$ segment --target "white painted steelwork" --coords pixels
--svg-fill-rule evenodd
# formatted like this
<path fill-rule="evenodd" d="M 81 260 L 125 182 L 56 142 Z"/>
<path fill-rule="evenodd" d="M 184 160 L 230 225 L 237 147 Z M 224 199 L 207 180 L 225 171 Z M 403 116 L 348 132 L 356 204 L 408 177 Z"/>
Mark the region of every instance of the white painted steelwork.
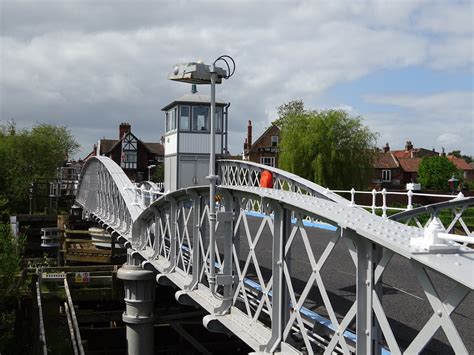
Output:
<path fill-rule="evenodd" d="M 414 208 L 413 201 L 413 197 L 419 196 L 420 197 L 428 197 L 449 200 L 455 200 L 464 198 L 463 192 L 459 192 L 457 195 L 443 194 L 434 194 L 415 192 L 411 189 L 405 192 L 393 191 L 388 191 L 384 188 L 381 190 L 372 189 L 371 191 L 358 191 L 353 188 L 350 190 L 331 190 L 332 192 L 340 194 L 350 194 L 350 205 L 370 209 L 374 215 L 378 210 L 382 211 L 382 216 L 387 218 L 387 211 L 406 211 Z M 405 207 L 397 207 L 389 206 L 388 200 L 390 196 L 406 196 L 407 202 Z M 372 205 L 360 205 L 355 203 L 356 195 L 372 195 Z M 382 202 L 379 206 L 377 202 L 377 196 L 382 196 Z"/>
<path fill-rule="evenodd" d="M 125 238 L 131 238 L 131 226 L 143 209 L 135 202 L 135 192 L 125 188 L 133 186 L 133 184 L 123 171 L 114 161 L 106 157 L 99 156 L 88 159 L 81 173 L 81 178 L 77 195 L 76 201 L 83 209 L 85 216 L 92 215 L 107 227 L 121 236 Z"/>
<path fill-rule="evenodd" d="M 381 353 L 420 353 L 441 328 L 454 353 L 468 353 L 466 330 L 458 327 L 453 321 L 453 313 L 474 288 L 474 253 L 462 245 L 456 254 L 437 254 L 425 251 L 410 244 L 411 240 L 423 238 L 425 230 L 417 226 L 409 226 L 348 205 L 348 201 L 316 185 L 273 169 L 278 189 L 256 188 L 257 176 L 254 172 L 267 167 L 220 162 L 221 182 L 217 189 L 220 200 L 216 218 L 216 244 L 209 244 L 209 190 L 205 186 L 178 190 L 160 197 L 148 206 L 137 204 L 131 190 L 124 190 L 130 183 L 107 158 L 102 157 L 88 162 L 84 170 L 77 200 L 86 210 L 127 240 L 134 258 L 141 261 L 142 268 L 158 271 L 157 280 L 158 284 L 174 284 L 179 290 L 175 296 L 180 303 L 200 305 L 210 313 L 202 320 L 207 329 L 232 331 L 256 351 L 294 353 L 306 352 L 375 354 Z M 415 275 L 432 311 L 431 316 L 412 339 L 401 339 L 399 329 L 390 320 L 382 289 L 382 277 L 386 270 L 396 272 L 401 259 L 409 266 L 411 274 Z M 345 313 L 341 312 L 329 286 L 332 270 L 329 261 L 337 248 L 346 248 L 354 269 L 355 298 Z M 308 216 L 338 226 L 322 250 L 318 251 L 312 247 L 308 229 L 303 222 Z M 245 207 L 259 201 L 266 215 L 258 221 L 250 220 Z M 322 317 L 308 309 L 313 290 L 321 296 L 320 306 L 328 316 Z M 309 276 L 297 287 L 294 276 L 296 262 L 304 264 Z M 440 277 L 449 281 L 450 290 L 438 290 L 437 281 Z M 210 288 L 210 277 L 215 274 L 216 290 Z M 271 264 L 266 268 L 261 262 L 266 254 Z M 257 223 L 257 228 L 250 228 L 251 223 Z M 355 332 L 349 327 L 355 322 Z M 261 245 L 270 238 L 269 245 Z M 397 260 L 392 268 L 391 259 Z"/>
<path fill-rule="evenodd" d="M 474 197 L 463 198 L 458 197 L 449 201 L 442 202 L 420 207 L 395 214 L 388 218 L 407 224 L 417 225 L 418 227 L 427 229 L 435 221 L 439 224 L 438 228 L 442 234 L 448 233 L 442 239 L 455 241 L 462 243 L 466 246 L 472 246 L 474 243 L 474 234 L 468 223 L 463 219 L 463 215 L 468 211 L 472 213 L 474 205 Z M 427 248 L 435 242 L 422 243 Z"/>

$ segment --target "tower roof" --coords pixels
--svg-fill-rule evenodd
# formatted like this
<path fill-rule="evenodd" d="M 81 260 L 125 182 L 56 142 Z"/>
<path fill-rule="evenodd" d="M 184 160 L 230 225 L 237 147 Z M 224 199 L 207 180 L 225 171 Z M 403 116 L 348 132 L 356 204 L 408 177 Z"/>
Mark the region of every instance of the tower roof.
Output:
<path fill-rule="evenodd" d="M 206 95 L 203 95 L 197 92 L 198 93 L 188 93 L 175 100 L 164 107 L 163 106 L 162 111 L 165 111 L 178 104 L 182 103 L 186 103 L 191 104 L 189 103 L 202 104 L 210 104 L 210 96 Z M 216 98 L 216 106 L 225 106 L 227 103 L 223 101 Z"/>

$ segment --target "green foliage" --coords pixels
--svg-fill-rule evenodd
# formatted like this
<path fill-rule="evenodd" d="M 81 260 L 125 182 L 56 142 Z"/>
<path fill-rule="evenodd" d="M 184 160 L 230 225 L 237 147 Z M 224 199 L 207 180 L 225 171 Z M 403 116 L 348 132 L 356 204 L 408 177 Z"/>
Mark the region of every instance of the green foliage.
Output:
<path fill-rule="evenodd" d="M 24 237 L 16 238 L 12 235 L 9 225 L 4 224 L 0 224 L 0 353 L 8 353 L 14 344 L 14 330 L 16 314 L 15 305 L 16 307 L 19 290 L 22 286 L 22 278 L 20 277 L 22 257 L 24 242 Z"/>
<path fill-rule="evenodd" d="M 455 156 L 455 157 L 464 159 L 467 163 L 471 163 L 473 160 L 472 156 L 465 155 L 461 154 L 461 151 L 459 150 L 454 150 L 451 152 L 447 154 L 450 155 Z"/>
<path fill-rule="evenodd" d="M 449 190 L 448 180 L 454 175 L 460 178 L 459 173 L 455 165 L 444 156 L 436 156 L 432 157 L 427 157 L 422 160 L 419 167 L 418 174 L 418 180 L 424 188 L 430 189 L 443 190 Z"/>
<path fill-rule="evenodd" d="M 25 238 L 23 237 L 15 238 L 12 233 L 9 225 L 5 224 L 0 224 L 0 291 L 3 295 L 8 296 L 14 294 L 17 286 L 17 276 L 21 269 L 22 256 Z"/>
<path fill-rule="evenodd" d="M 284 169 L 324 186 L 334 189 L 365 188 L 372 173 L 372 164 L 375 152 L 376 134 L 371 132 L 369 128 L 363 125 L 361 117 L 350 117 L 347 112 L 340 110 L 327 110 L 321 111 L 305 110 L 301 101 L 296 101 L 280 106 L 278 111 L 281 116 L 275 122 L 281 128 L 281 136 L 279 166 Z"/>
<path fill-rule="evenodd" d="M 28 208 L 29 187 L 31 182 L 39 178 L 52 179 L 56 173 L 56 168 L 62 164 L 73 153 L 78 149 L 79 145 L 66 128 L 47 124 L 38 124 L 31 129 L 17 130 L 13 122 L 0 126 L 0 165 L 2 169 L 0 176 L 0 201 L 7 201 L 2 208 L 9 209 L 11 213 L 25 213 Z"/>
<path fill-rule="evenodd" d="M 160 182 L 164 182 L 164 163 L 157 163 L 157 165 L 151 178 L 152 181 L 155 182 L 159 183 Z"/>
<path fill-rule="evenodd" d="M 281 129 L 284 124 L 290 119 L 296 116 L 305 114 L 304 104 L 302 100 L 294 100 L 296 101 L 291 101 L 282 105 L 277 108 L 278 119 L 272 122 L 273 125 L 275 125 Z"/>

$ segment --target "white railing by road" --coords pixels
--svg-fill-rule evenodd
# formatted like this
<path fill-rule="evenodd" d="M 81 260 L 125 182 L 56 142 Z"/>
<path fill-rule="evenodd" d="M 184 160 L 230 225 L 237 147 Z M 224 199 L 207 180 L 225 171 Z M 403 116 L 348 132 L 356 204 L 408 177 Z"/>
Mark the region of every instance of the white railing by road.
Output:
<path fill-rule="evenodd" d="M 348 190 L 330 190 L 334 193 L 341 194 L 350 194 L 350 206 L 355 206 L 370 209 L 374 215 L 378 209 L 382 211 L 382 217 L 387 217 L 387 211 L 404 211 L 413 209 L 413 197 L 419 196 L 424 197 L 439 198 L 449 200 L 464 198 L 464 196 L 461 191 L 457 195 L 447 194 L 434 194 L 413 192 L 411 189 L 406 192 L 392 191 L 387 191 L 386 189 L 378 190 L 374 189 L 370 191 L 359 191 L 354 189 Z M 406 196 L 406 207 L 398 207 L 390 206 L 387 200 L 388 200 L 390 196 Z M 372 204 L 368 205 L 356 204 L 356 195 L 372 195 Z M 377 204 L 377 196 L 382 196 L 382 204 Z"/>

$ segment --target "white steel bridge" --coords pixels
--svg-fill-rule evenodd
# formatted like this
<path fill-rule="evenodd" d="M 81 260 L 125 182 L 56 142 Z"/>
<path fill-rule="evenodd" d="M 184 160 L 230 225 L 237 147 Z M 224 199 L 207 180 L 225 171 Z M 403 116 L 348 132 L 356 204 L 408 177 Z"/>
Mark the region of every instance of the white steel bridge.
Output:
<path fill-rule="evenodd" d="M 128 248 L 128 261 L 118 273 L 125 283 L 126 309 L 123 318 L 126 323 L 129 353 L 148 354 L 153 352 L 153 297 L 155 284 L 176 287 L 176 300 L 181 303 L 199 305 L 209 313 L 202 321 L 209 331 L 233 332 L 258 353 L 298 353 L 389 354 L 432 352 L 465 354 L 474 352 L 474 300 L 472 294 L 474 286 L 474 253 L 469 246 L 472 233 L 463 219 L 463 213 L 474 205 L 474 198 L 460 198 L 432 206 L 415 209 L 387 218 L 380 217 L 352 204 L 341 196 L 290 173 L 249 162 L 223 160 L 218 162 L 219 182 L 217 188 L 216 242 L 209 243 L 209 189 L 205 186 L 188 188 L 164 194 L 133 186 L 120 167 L 106 157 L 96 157 L 88 160 L 82 172 L 77 199 L 87 217 L 95 220 L 123 241 Z M 274 189 L 258 188 L 259 174 L 264 169 L 271 170 L 274 178 Z M 449 222 L 439 218 L 443 210 L 448 210 Z"/>

